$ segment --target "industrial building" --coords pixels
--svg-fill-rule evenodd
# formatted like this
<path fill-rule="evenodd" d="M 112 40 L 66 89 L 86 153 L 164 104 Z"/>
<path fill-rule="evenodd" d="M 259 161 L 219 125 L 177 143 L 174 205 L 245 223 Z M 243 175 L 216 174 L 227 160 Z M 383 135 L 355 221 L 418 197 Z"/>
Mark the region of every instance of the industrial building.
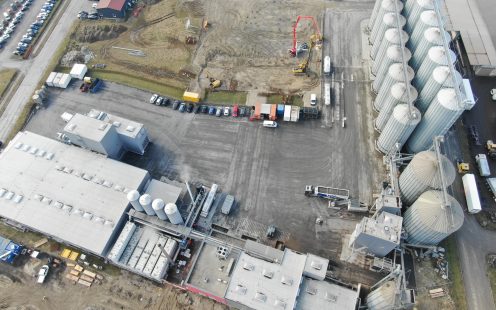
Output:
<path fill-rule="evenodd" d="M 100 18 L 117 19 L 124 18 L 126 14 L 126 11 L 128 0 L 103 0 L 99 1 L 96 9 Z"/>
<path fill-rule="evenodd" d="M 149 142 L 148 133 L 146 129 L 142 124 L 123 118 L 104 112 L 93 109 L 86 115 L 76 113 L 70 118 L 63 130 L 63 133 L 71 143 L 105 155 L 114 159 L 119 159 L 127 151 L 143 155 Z"/>

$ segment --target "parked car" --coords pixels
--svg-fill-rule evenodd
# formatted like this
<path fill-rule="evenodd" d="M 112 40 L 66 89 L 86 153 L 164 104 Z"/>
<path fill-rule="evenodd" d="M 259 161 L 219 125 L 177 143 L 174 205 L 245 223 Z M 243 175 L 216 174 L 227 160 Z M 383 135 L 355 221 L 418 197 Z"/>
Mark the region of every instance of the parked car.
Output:
<path fill-rule="evenodd" d="M 175 100 L 173 103 L 172 108 L 173 110 L 177 110 L 179 108 L 180 102 L 181 101 Z"/>
<path fill-rule="evenodd" d="M 156 100 L 154 104 L 158 106 L 162 105 L 163 101 L 163 97 L 159 96 Z"/>
<path fill-rule="evenodd" d="M 204 105 L 201 105 L 200 110 L 201 113 L 208 113 L 208 106 Z"/>
<path fill-rule="evenodd" d="M 224 116 L 229 116 L 230 112 L 230 108 L 228 107 L 224 107 Z"/>
<path fill-rule="evenodd" d="M 37 283 L 41 284 L 44 283 L 46 277 L 49 271 L 49 266 L 47 265 L 43 265 L 40 269 L 38 273 Z"/>
<path fill-rule="evenodd" d="M 496 88 L 492 88 L 494 89 L 491 89 L 490 93 L 492 97 L 492 100 L 495 101 L 496 101 Z"/>
<path fill-rule="evenodd" d="M 209 115 L 214 115 L 216 112 L 216 108 L 212 106 L 210 106 L 208 112 Z"/>
<path fill-rule="evenodd" d="M 241 107 L 239 110 L 239 116 L 241 117 L 245 116 L 246 112 L 246 108 L 245 107 Z"/>
<path fill-rule="evenodd" d="M 198 113 L 200 112 L 200 106 L 198 105 L 194 105 L 193 109 L 193 113 L 197 114 Z"/>
<path fill-rule="evenodd" d="M 217 108 L 216 115 L 218 117 L 220 117 L 222 114 L 222 109 L 223 111 L 222 107 L 218 107 L 220 108 Z"/>
<path fill-rule="evenodd" d="M 187 112 L 190 113 L 193 111 L 194 105 L 192 103 L 188 103 L 186 109 Z"/>
<path fill-rule="evenodd" d="M 20 42 L 18 44 L 18 48 L 26 48 L 27 50 L 28 44 Z"/>
<path fill-rule="evenodd" d="M 184 113 L 186 109 L 186 106 L 184 102 L 181 102 L 180 106 L 179 107 L 179 112 Z"/>
<path fill-rule="evenodd" d="M 167 97 L 163 97 L 163 100 L 162 105 L 165 106 L 169 105 L 170 103 L 170 99 Z"/>
<path fill-rule="evenodd" d="M 238 106 L 236 103 L 233 107 L 232 114 L 233 117 L 238 117 L 238 113 L 239 111 Z"/>
<path fill-rule="evenodd" d="M 149 101 L 151 104 L 154 104 L 158 98 L 160 96 L 157 94 L 153 94 Z"/>

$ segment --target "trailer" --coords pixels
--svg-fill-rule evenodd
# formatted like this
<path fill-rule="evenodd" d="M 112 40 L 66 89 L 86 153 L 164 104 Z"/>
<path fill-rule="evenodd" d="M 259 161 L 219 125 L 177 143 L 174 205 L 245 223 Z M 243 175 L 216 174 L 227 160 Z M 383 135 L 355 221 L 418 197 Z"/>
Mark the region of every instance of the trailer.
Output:
<path fill-rule="evenodd" d="M 326 105 L 330 105 L 331 103 L 331 90 L 330 83 L 325 83 L 324 86 L 324 104 Z"/>
<path fill-rule="evenodd" d="M 349 198 L 349 190 L 330 187 L 320 186 L 307 185 L 305 188 L 305 195 L 308 196 L 319 197 L 332 200 L 348 200 Z"/>
<path fill-rule="evenodd" d="M 227 195 L 225 199 L 221 208 L 221 212 L 226 215 L 228 215 L 230 212 L 235 201 L 234 197 L 231 195 Z"/>
<path fill-rule="evenodd" d="M 475 214 L 481 211 L 481 205 L 478 191 L 474 174 L 465 174 L 462 178 L 463 185 L 469 213 Z"/>
<path fill-rule="evenodd" d="M 496 202 L 496 178 L 486 178 L 487 184 L 493 196 L 493 198 Z"/>
<path fill-rule="evenodd" d="M 271 107 L 269 118 L 269 120 L 274 121 L 277 119 L 277 106 L 276 104 L 272 104 Z"/>
<path fill-rule="evenodd" d="M 325 75 L 329 75 L 331 71 L 331 61 L 330 56 L 325 56 L 324 59 L 324 73 Z"/>
<path fill-rule="evenodd" d="M 489 165 L 485 154 L 477 154 L 475 158 L 479 169 L 480 175 L 484 177 L 489 176 L 491 174 Z"/>
<path fill-rule="evenodd" d="M 291 106 L 291 121 L 293 122 L 297 122 L 299 120 L 300 108 L 301 107 L 295 106 Z"/>
<path fill-rule="evenodd" d="M 12 264 L 17 256 L 21 254 L 23 247 L 23 246 L 16 243 L 15 243 L 9 239 L 1 237 L 0 238 L 0 260 L 7 263 Z"/>
<path fill-rule="evenodd" d="M 284 111 L 284 116 L 283 120 L 286 121 L 291 121 L 291 107 L 290 105 L 286 105 Z"/>
<path fill-rule="evenodd" d="M 208 217 L 207 216 L 212 205 L 214 201 L 218 187 L 218 185 L 217 184 L 213 184 L 205 201 L 203 205 L 202 210 L 200 214 L 200 216 L 204 217 Z"/>

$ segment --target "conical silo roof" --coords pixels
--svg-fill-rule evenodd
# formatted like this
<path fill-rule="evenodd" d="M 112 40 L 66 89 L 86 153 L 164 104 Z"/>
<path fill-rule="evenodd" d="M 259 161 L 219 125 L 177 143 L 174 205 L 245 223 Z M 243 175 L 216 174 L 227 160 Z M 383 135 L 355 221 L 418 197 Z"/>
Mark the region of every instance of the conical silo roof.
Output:
<path fill-rule="evenodd" d="M 454 71 L 455 75 L 454 78 L 451 74 L 451 72 L 448 66 L 439 66 L 433 70 L 432 76 L 434 80 L 438 83 L 443 85 L 443 87 L 457 87 L 461 84 L 462 80 L 462 76 L 458 71 Z"/>
<path fill-rule="evenodd" d="M 416 154 L 408 165 L 412 170 L 418 182 L 422 183 L 431 188 L 437 189 L 441 189 L 440 167 L 435 152 L 429 151 L 423 151 Z M 446 185 L 449 186 L 453 183 L 456 176 L 456 172 L 454 167 L 450 160 L 445 156 L 441 154 L 441 164 L 443 169 Z"/>

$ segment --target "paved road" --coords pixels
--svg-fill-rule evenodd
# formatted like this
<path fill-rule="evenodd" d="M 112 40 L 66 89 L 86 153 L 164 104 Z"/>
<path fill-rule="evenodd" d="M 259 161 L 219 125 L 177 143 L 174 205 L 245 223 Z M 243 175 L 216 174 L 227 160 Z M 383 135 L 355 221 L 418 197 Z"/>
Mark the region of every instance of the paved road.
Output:
<path fill-rule="evenodd" d="M 494 0 L 471 0 L 476 3 L 479 9 L 479 11 L 486 25 L 493 43 L 496 47 L 496 4 Z"/>
<path fill-rule="evenodd" d="M 70 26 L 75 21 L 77 13 L 87 4 L 83 1 L 71 1 L 42 49 L 37 56 L 19 65 L 19 67 L 16 66 L 17 61 L 1 61 L 2 65 L 24 69 L 25 77 L 18 89 L 10 101 L 6 109 L 0 118 L 0 140 L 3 141 L 7 138 L 14 124 L 33 93 L 41 77 L 51 60 L 53 55 L 70 30 Z M 8 50 L 1 52 L 4 53 L 8 52 Z"/>

